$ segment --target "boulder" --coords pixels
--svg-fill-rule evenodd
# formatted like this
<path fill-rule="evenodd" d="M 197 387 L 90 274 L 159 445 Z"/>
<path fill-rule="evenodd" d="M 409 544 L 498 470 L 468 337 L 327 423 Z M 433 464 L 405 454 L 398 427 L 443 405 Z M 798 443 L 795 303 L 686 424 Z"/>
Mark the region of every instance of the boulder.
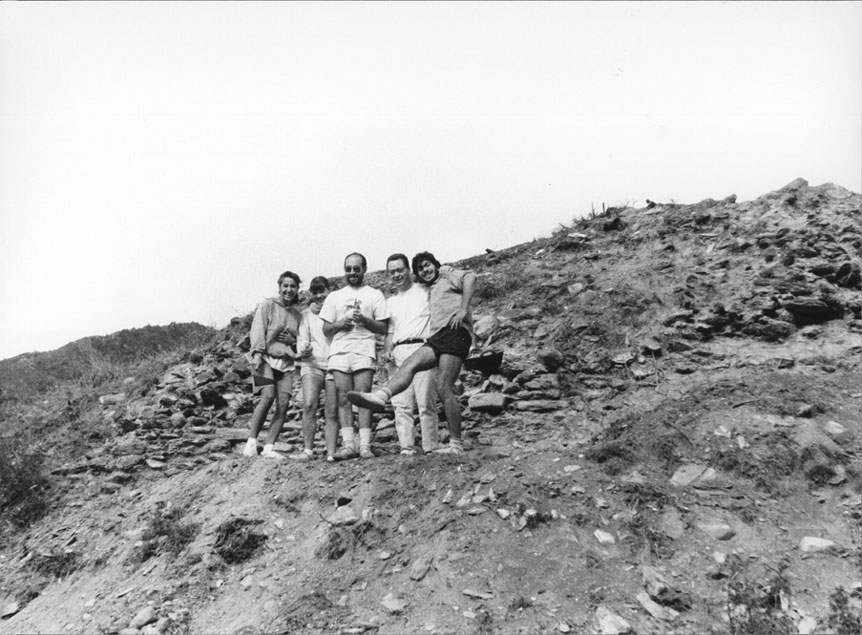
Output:
<path fill-rule="evenodd" d="M 816 537 L 806 536 L 800 541 L 799 548 L 802 552 L 811 553 L 833 553 L 838 551 L 838 545 L 834 542 L 827 539 Z"/>
<path fill-rule="evenodd" d="M 132 620 L 129 625 L 130 628 L 135 628 L 139 629 L 146 625 L 156 621 L 156 610 L 152 605 L 140 610 Z"/>
<path fill-rule="evenodd" d="M 599 606 L 596 610 L 594 617 L 594 622 L 595 632 L 605 635 L 618 635 L 632 632 L 632 627 L 628 621 L 603 606 Z"/>
<path fill-rule="evenodd" d="M 505 409 L 506 405 L 507 396 L 501 393 L 478 393 L 471 396 L 468 402 L 468 407 L 472 410 L 478 412 L 484 412 L 492 414 L 499 414 Z"/>
<path fill-rule="evenodd" d="M 477 340 L 485 340 L 492 336 L 500 326 L 500 322 L 496 316 L 490 315 L 477 319 L 473 325 L 473 333 Z"/>
<path fill-rule="evenodd" d="M 555 372 L 565 364 L 565 357 L 562 352 L 555 348 L 550 347 L 546 347 L 541 349 L 537 352 L 536 357 L 541 364 L 551 373 Z"/>
<path fill-rule="evenodd" d="M 782 307 L 791 313 L 798 325 L 815 324 L 842 317 L 844 312 L 843 304 L 837 301 L 833 301 L 828 303 L 822 299 L 807 297 L 797 297 L 792 300 L 782 303 Z"/>

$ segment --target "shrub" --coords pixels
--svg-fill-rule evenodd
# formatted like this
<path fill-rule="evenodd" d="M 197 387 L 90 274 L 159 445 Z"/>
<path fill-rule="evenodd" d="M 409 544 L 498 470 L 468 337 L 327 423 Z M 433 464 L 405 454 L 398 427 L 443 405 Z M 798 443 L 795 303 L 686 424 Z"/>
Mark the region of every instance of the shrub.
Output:
<path fill-rule="evenodd" d="M 265 543 L 267 536 L 253 532 L 251 528 L 262 523 L 262 520 L 249 520 L 241 518 L 236 518 L 224 522 L 217 528 L 214 549 L 217 554 L 223 558 L 226 563 L 231 564 L 242 562 L 252 557 L 259 547 Z"/>
<path fill-rule="evenodd" d="M 48 509 L 48 492 L 50 483 L 43 470 L 43 456 L 38 449 L 28 449 L 20 438 L 14 439 L 0 439 L 0 518 L 19 528 L 23 528 L 45 515 Z"/>
<path fill-rule="evenodd" d="M 742 559 L 735 557 L 731 564 L 727 590 L 727 607 L 730 623 L 730 631 L 733 635 L 753 633 L 766 634 L 787 634 L 795 632 L 793 621 L 782 609 L 782 599 L 789 600 L 790 587 L 786 572 L 790 562 L 785 556 L 776 567 L 771 567 L 766 574 L 750 575 Z"/>
<path fill-rule="evenodd" d="M 848 594 L 842 587 L 838 587 L 830 596 L 830 613 L 827 618 L 827 623 L 832 632 L 844 635 L 855 635 L 862 632 L 862 609 L 859 604 L 862 600 L 862 588 L 858 587 Z"/>
<path fill-rule="evenodd" d="M 199 530 L 199 524 L 182 522 L 182 512 L 178 507 L 163 512 L 160 510 L 155 512 L 152 516 L 142 535 L 142 543 L 132 557 L 132 562 L 141 563 L 150 558 L 164 553 L 168 553 L 175 557 L 184 550 L 187 545 L 193 541 Z"/>

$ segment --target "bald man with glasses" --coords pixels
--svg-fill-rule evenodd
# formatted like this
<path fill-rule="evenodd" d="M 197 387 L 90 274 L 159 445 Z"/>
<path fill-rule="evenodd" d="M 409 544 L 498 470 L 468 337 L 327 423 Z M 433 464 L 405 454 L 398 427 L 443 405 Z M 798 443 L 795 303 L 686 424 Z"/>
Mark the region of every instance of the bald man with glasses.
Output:
<path fill-rule="evenodd" d="M 367 391 L 371 388 L 376 367 L 376 345 L 377 335 L 385 335 L 388 330 L 389 315 L 384 295 L 381 291 L 364 284 L 364 276 L 367 270 L 367 261 L 362 254 L 352 253 L 345 258 L 344 267 L 346 286 L 329 294 L 323 304 L 319 316 L 323 321 L 323 334 L 331 338 L 328 361 L 328 368 L 334 377 L 339 411 L 339 423 L 342 435 L 342 448 L 334 455 L 336 460 L 355 459 L 353 417 L 352 405 L 347 401 L 347 393 L 354 390 Z M 374 458 L 370 445 L 372 432 L 371 427 L 372 411 L 360 407 L 358 415 L 360 445 L 359 454 L 360 458 Z"/>

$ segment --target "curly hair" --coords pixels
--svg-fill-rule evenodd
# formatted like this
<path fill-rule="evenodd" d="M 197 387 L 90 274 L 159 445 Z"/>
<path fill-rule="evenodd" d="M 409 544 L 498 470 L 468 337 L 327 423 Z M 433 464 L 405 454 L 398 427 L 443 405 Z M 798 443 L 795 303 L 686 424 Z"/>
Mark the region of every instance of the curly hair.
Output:
<path fill-rule="evenodd" d="M 425 261 L 431 262 L 439 270 L 441 266 L 440 262 L 435 257 L 431 252 L 425 251 L 416 254 L 412 259 L 412 270 L 417 279 L 419 279 L 419 268 L 422 262 Z"/>

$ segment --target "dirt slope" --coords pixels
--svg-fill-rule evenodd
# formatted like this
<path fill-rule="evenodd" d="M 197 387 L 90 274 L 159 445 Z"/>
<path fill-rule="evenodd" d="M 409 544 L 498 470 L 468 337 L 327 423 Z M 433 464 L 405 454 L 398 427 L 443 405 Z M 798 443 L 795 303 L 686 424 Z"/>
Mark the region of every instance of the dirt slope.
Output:
<path fill-rule="evenodd" d="M 284 465 L 241 456 L 237 441 L 253 407 L 242 357 L 249 318 L 236 319 L 216 344 L 193 353 L 137 394 L 105 399 L 100 411 L 118 435 L 86 449 L 79 460 L 54 468 L 63 485 L 50 515 L 0 548 L 0 632 L 290 633 L 787 632 L 834 632 L 854 626 L 859 597 L 852 597 L 843 614 L 834 599 L 860 588 L 862 309 L 859 257 L 862 240 L 862 196 L 830 184 L 814 187 L 800 179 L 750 202 L 718 201 L 619 209 L 563 227 L 548 238 L 462 261 L 481 276 L 475 312 L 479 347 L 505 352 L 499 372 L 462 374 L 467 451 L 463 457 L 400 457 L 390 418 L 377 418 L 376 460 Z M 285 433 L 286 444 L 299 441 L 296 419 Z"/>

